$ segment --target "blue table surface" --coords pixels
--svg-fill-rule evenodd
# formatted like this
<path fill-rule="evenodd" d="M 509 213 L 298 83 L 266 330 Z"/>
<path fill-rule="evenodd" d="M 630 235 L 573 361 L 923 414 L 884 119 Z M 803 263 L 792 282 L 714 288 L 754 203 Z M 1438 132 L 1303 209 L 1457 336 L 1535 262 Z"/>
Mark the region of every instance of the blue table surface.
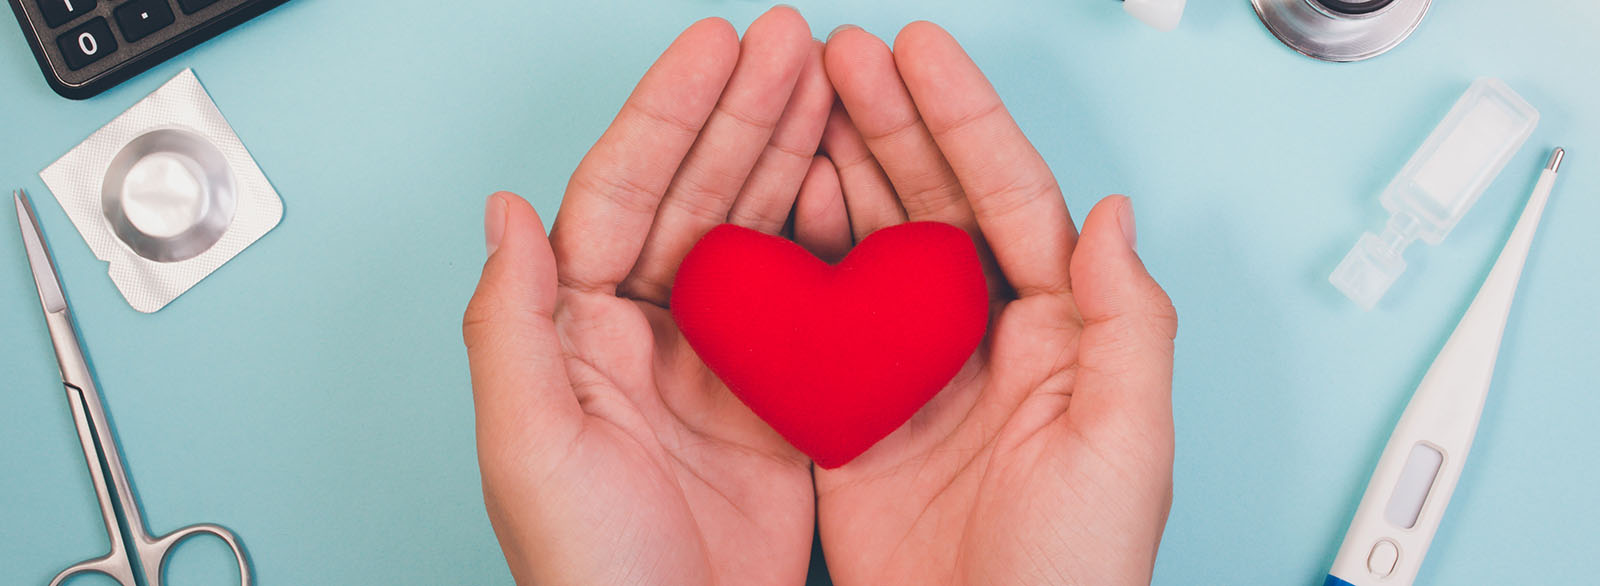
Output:
<path fill-rule="evenodd" d="M 1551 147 L 1567 146 L 1569 156 L 1528 263 L 1474 451 L 1419 584 L 1587 584 L 1600 574 L 1595 426 L 1600 232 L 1585 223 L 1600 215 L 1600 75 L 1600 2 L 1535 0 L 1512 3 L 1438 2 L 1412 38 L 1384 57 L 1354 65 L 1316 62 L 1284 48 L 1259 24 L 1245 0 L 1192 0 L 1180 30 L 1163 35 L 1127 18 L 1117 2 L 801 2 L 818 38 L 845 21 L 887 37 L 915 18 L 943 23 L 967 46 L 1057 174 L 1078 217 L 1103 194 L 1130 193 L 1139 213 L 1141 253 L 1181 312 L 1174 391 L 1178 447 L 1173 508 L 1156 568 L 1156 584 L 1320 584 L 1393 422 L 1491 264 Z M 296 0 L 85 103 L 60 99 L 47 88 L 17 26 L 0 25 L 0 186 L 28 188 L 53 246 L 152 531 L 217 520 L 244 537 L 261 584 L 510 584 L 482 505 L 474 452 L 469 379 L 457 325 L 482 261 L 481 202 L 493 189 L 517 190 L 553 218 L 566 178 L 649 63 L 679 30 L 700 16 L 723 15 L 742 28 L 767 6 L 738 0 L 567 3 Z M 137 314 L 119 295 L 36 173 L 185 66 L 195 71 L 286 202 L 282 225 L 158 314 Z M 102 553 L 106 542 L 19 241 L 8 218 L 0 226 L 0 570 L 4 583 L 42 584 L 65 565 Z M 1542 111 L 1541 126 L 1443 246 L 1414 246 L 1408 271 L 1375 311 L 1361 312 L 1325 280 L 1360 233 L 1383 225 L 1378 193 L 1474 77 L 1500 77 Z M 204 539 L 180 550 L 169 568 L 177 583 L 230 583 L 231 562 L 220 542 Z"/>

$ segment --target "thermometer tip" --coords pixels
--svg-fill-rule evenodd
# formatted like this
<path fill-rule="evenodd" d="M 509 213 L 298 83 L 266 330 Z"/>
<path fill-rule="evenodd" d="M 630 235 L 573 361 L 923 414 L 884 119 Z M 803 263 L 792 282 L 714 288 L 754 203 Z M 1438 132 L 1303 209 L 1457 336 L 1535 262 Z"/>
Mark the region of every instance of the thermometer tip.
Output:
<path fill-rule="evenodd" d="M 1558 147 L 1554 149 L 1546 167 L 1546 168 L 1553 173 L 1558 172 L 1564 157 L 1564 148 Z"/>

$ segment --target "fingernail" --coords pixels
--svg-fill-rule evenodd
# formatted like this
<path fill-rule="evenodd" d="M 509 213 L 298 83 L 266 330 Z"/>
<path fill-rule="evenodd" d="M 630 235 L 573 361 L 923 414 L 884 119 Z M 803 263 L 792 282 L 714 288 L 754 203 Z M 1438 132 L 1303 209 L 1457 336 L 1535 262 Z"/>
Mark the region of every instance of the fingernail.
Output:
<path fill-rule="evenodd" d="M 831 31 L 828 36 L 828 40 L 831 40 L 833 37 L 841 32 L 848 30 L 861 30 L 859 26 L 852 24 L 842 24 Z"/>
<path fill-rule="evenodd" d="M 1119 225 L 1130 249 L 1137 251 L 1137 235 L 1135 217 L 1132 203 L 1130 198 L 1123 196 L 1124 201 L 1119 212 Z"/>
<path fill-rule="evenodd" d="M 486 248 L 488 255 L 492 255 L 498 248 L 505 229 L 505 219 L 507 207 L 505 201 L 497 194 L 493 194 L 487 199 L 484 224 Z"/>

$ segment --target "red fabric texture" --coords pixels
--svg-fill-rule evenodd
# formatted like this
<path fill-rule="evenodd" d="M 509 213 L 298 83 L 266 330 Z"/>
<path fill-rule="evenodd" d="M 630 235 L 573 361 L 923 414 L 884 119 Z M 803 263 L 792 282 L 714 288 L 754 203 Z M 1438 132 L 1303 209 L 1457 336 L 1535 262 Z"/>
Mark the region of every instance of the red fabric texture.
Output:
<path fill-rule="evenodd" d="M 913 222 L 878 230 L 859 243 L 838 265 L 829 265 L 789 240 L 728 224 L 715 227 L 692 248 L 678 270 L 671 296 L 671 313 L 690 345 L 732 392 L 792 444 L 826 469 L 846 464 L 901 425 L 953 378 L 981 341 L 988 323 L 988 296 L 977 252 L 970 236 L 956 226 L 932 222 Z"/>

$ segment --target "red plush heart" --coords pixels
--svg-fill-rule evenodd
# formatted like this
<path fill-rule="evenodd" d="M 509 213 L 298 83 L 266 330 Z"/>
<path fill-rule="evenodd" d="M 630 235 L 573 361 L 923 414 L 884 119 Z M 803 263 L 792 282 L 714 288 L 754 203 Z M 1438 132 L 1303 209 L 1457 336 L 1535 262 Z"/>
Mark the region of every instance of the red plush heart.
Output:
<path fill-rule="evenodd" d="M 980 342 L 987 325 L 987 290 L 974 244 L 966 232 L 944 223 L 914 222 L 878 230 L 859 243 L 840 264 L 828 265 L 789 240 L 732 225 L 717 226 L 700 240 L 681 263 L 672 291 L 671 313 L 686 339 L 706 364 L 751 410 L 825 469 L 844 465 L 905 422 L 955 375 Z"/>

